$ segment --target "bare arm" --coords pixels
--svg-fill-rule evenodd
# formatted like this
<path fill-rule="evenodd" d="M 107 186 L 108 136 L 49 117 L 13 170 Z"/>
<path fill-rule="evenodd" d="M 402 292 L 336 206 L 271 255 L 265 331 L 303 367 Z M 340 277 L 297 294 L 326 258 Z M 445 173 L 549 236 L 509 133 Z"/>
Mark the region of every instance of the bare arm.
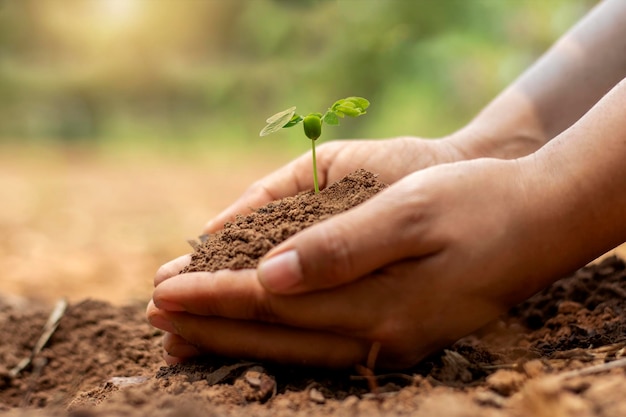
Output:
<path fill-rule="evenodd" d="M 467 158 L 489 156 L 509 158 L 525 155 L 537 149 L 573 124 L 626 75 L 626 2 L 622 0 L 604 0 L 557 42 L 533 65 L 479 113 L 477 117 L 465 128 L 451 136 L 450 140 L 460 148 Z"/>
<path fill-rule="evenodd" d="M 569 270 L 576 268 L 620 244 L 626 240 L 626 221 L 624 217 L 626 209 L 626 91 L 626 78 L 620 82 L 575 124 L 533 155 L 520 159 L 520 163 L 530 162 L 529 169 L 536 169 L 538 174 L 528 188 L 541 188 L 544 203 L 537 206 L 534 215 L 546 235 L 555 234 L 561 238 L 551 245 L 535 245 L 534 250 L 554 254 L 553 258 L 545 261 L 555 264 L 554 257 L 569 262 Z"/>
<path fill-rule="evenodd" d="M 320 147 L 318 153 L 318 165 L 321 184 L 327 184 L 337 180 L 357 168 L 364 168 L 379 174 L 384 182 L 392 183 L 412 172 L 442 163 L 485 157 L 511 159 L 530 154 L 573 124 L 626 74 L 626 0 L 605 0 L 568 32 L 541 58 L 488 105 L 465 127 L 441 140 L 425 140 L 415 137 L 397 138 L 393 140 L 331 142 Z M 266 203 L 308 189 L 312 183 L 309 154 L 303 156 L 253 184 L 238 200 L 205 225 L 205 233 L 214 232 L 237 214 Z"/>

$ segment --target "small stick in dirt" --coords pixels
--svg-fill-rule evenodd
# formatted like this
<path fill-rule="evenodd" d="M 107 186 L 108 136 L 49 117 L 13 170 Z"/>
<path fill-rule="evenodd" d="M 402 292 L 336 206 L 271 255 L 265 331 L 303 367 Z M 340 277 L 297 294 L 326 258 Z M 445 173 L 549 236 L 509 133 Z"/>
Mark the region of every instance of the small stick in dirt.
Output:
<path fill-rule="evenodd" d="M 561 379 L 567 379 L 579 376 L 583 376 L 588 375 L 599 373 L 618 368 L 626 367 L 626 358 L 622 358 L 617 360 L 588 367 L 574 370 L 563 373 L 557 376 Z"/>
<path fill-rule="evenodd" d="M 206 376 L 205 379 L 208 385 L 214 385 L 219 383 L 232 376 L 236 372 L 244 368 L 252 368 L 256 366 L 256 364 L 251 362 L 241 362 L 230 365 L 225 365 L 215 370 Z"/>
<path fill-rule="evenodd" d="M 374 371 L 376 360 L 380 351 L 381 346 L 380 342 L 374 342 L 371 347 L 367 357 L 366 366 L 363 366 L 358 364 L 356 365 L 357 371 L 366 379 L 369 388 L 371 392 L 375 394 L 378 393 L 379 389 L 376 376 L 375 377 Z"/>
<path fill-rule="evenodd" d="M 64 314 L 68 305 L 67 300 L 63 299 L 58 300 L 45 325 L 44 326 L 43 331 L 41 335 L 33 348 L 29 357 L 24 359 L 17 364 L 14 368 L 9 371 L 11 377 L 15 377 L 32 363 L 33 360 L 40 352 L 47 343 L 52 335 L 56 330 L 60 321 Z"/>
<path fill-rule="evenodd" d="M 37 381 L 48 362 L 46 358 L 42 357 L 40 358 L 34 358 L 32 362 L 33 366 L 33 371 L 28 380 L 27 385 L 27 389 L 22 399 L 20 407 L 27 407 L 30 403 L 32 395 L 37 385 Z"/>
<path fill-rule="evenodd" d="M 192 248 L 195 252 L 197 250 L 200 245 L 200 243 L 198 243 L 198 241 L 192 239 L 188 239 L 187 242 Z"/>

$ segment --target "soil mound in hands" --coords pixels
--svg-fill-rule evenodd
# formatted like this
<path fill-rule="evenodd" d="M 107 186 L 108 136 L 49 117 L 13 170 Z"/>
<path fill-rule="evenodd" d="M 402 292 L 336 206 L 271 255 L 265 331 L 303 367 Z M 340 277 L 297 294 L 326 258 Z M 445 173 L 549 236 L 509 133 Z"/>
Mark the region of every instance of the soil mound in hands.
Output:
<path fill-rule="evenodd" d="M 364 415 L 461 416 L 582 415 L 591 416 L 626 415 L 626 403 L 623 392 L 626 376 L 621 368 L 597 373 L 598 367 L 624 360 L 626 345 L 626 266 L 620 258 L 610 257 L 599 263 L 590 265 L 561 280 L 512 309 L 509 314 L 404 372 L 369 376 L 351 369 L 343 371 L 290 367 L 212 357 L 170 367 L 162 366 L 160 341 L 162 333 L 146 323 L 143 304 L 121 307 L 91 300 L 70 305 L 46 346 L 33 359 L 30 366 L 15 375 L 11 371 L 22 359 L 29 358 L 49 314 L 49 308 L 33 304 L 20 305 L 0 300 L 0 414 L 19 416 L 41 415 L 123 416 L 245 416 Z M 257 260 L 272 247 L 307 226 L 342 211 L 335 203 L 344 197 L 352 208 L 384 188 L 371 173 L 357 173 L 358 180 L 351 176 L 316 195 L 307 193 L 276 202 L 235 220 L 196 248 L 190 270 L 209 270 L 255 267 Z"/>
<path fill-rule="evenodd" d="M 316 194 L 311 191 L 306 192 L 271 203 L 246 216 L 240 216 L 233 222 L 226 224 L 222 230 L 214 234 L 201 237 L 202 243 L 196 245 L 191 264 L 181 272 L 208 271 L 212 272 L 223 269 L 235 270 L 256 267 L 260 258 L 275 246 L 300 231 L 332 216 L 348 210 L 367 200 L 387 186 L 378 180 L 375 175 L 365 170 L 358 170 Z"/>

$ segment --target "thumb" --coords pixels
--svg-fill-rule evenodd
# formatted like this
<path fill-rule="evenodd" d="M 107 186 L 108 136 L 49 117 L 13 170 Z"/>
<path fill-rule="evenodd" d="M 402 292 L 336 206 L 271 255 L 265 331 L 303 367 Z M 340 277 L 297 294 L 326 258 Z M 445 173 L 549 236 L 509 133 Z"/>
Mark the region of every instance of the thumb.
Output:
<path fill-rule="evenodd" d="M 390 202 L 392 195 L 390 187 L 366 202 L 348 211 L 321 222 L 298 233 L 269 252 L 260 262 L 257 271 L 259 281 L 270 292 L 280 294 L 294 294 L 334 287 L 347 283 L 400 259 L 410 256 L 419 256 L 419 250 L 413 237 L 419 236 L 418 230 L 424 226 L 420 224 L 406 224 L 416 219 L 415 215 L 409 215 L 406 204 L 395 204 L 395 209 Z"/>

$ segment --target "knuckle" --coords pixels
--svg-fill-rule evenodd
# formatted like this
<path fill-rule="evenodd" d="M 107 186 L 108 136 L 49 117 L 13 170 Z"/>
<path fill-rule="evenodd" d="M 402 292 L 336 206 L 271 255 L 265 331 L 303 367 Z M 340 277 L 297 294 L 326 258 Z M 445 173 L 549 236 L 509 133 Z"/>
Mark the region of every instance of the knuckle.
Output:
<path fill-rule="evenodd" d="M 270 188 L 266 183 L 267 182 L 263 179 L 256 181 L 252 183 L 244 193 L 244 197 L 248 198 L 252 197 L 252 198 L 261 200 L 266 199 L 274 199 L 274 196 Z"/>
<path fill-rule="evenodd" d="M 246 315 L 247 318 L 251 318 L 264 322 L 271 323 L 275 323 L 279 321 L 279 317 L 277 313 L 277 309 L 272 296 L 264 296 L 260 297 L 257 297 L 250 301 Z"/>
<path fill-rule="evenodd" d="M 373 343 L 380 343 L 381 348 L 380 355 L 380 365 L 394 369 L 400 369 L 413 366 L 423 358 L 425 352 L 420 348 L 421 344 L 406 337 L 406 335 L 411 333 L 400 323 L 404 322 L 398 318 L 388 317 L 371 330 L 368 339 Z"/>
<path fill-rule="evenodd" d="M 408 196 L 403 204 L 396 213 L 392 220 L 395 224 L 392 228 L 397 231 L 396 242 L 404 247 L 413 247 L 415 243 L 428 241 L 432 233 L 435 228 L 433 223 L 436 219 L 436 204 L 428 191 L 416 190 L 416 192 L 404 193 Z"/>
<path fill-rule="evenodd" d="M 380 342 L 383 346 L 388 345 L 396 345 L 400 339 L 401 341 L 404 329 L 402 325 L 401 327 L 402 319 L 390 316 L 383 319 L 375 326 L 370 331 L 369 339 Z"/>

